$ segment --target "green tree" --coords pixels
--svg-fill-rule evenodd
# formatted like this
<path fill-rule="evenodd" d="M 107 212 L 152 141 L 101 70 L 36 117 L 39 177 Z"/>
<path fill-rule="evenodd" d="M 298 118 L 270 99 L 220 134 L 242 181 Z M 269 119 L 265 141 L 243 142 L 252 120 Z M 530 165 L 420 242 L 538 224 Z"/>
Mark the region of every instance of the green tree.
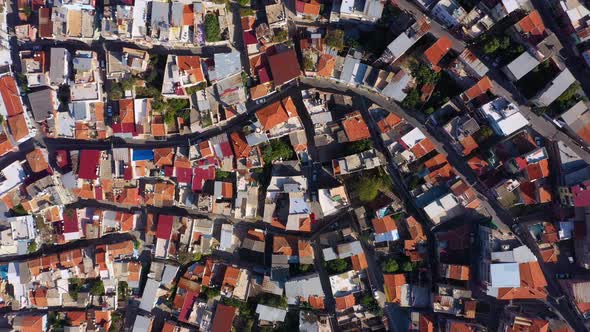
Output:
<path fill-rule="evenodd" d="M 385 191 L 390 190 L 391 186 L 391 182 L 390 178 L 383 174 L 371 174 L 367 175 L 364 175 L 357 178 L 353 185 L 353 187 L 358 196 L 358 199 L 363 202 L 369 202 L 374 200 L 378 196 L 381 191 Z"/>
<path fill-rule="evenodd" d="M 101 296 L 105 294 L 105 290 L 103 281 L 101 280 L 95 280 L 91 282 L 90 289 L 90 293 L 95 296 Z"/>
<path fill-rule="evenodd" d="M 489 138 L 493 136 L 494 134 L 493 130 L 488 126 L 483 124 L 477 132 L 477 134 L 481 139 L 482 141 Z"/>
<path fill-rule="evenodd" d="M 275 43 L 280 43 L 284 42 L 289 39 L 288 30 L 286 29 L 281 29 L 274 33 L 272 40 Z"/>
<path fill-rule="evenodd" d="M 265 163 L 270 163 L 274 161 L 282 159 L 283 160 L 290 160 L 293 156 L 293 151 L 290 145 L 281 139 L 273 139 L 263 150 L 263 159 Z"/>
<path fill-rule="evenodd" d="M 82 289 L 83 285 L 83 281 L 79 278 L 72 278 L 68 279 L 69 284 L 68 287 L 68 292 L 70 296 L 73 300 L 77 300 L 78 296 L 78 294 Z"/>
<path fill-rule="evenodd" d="M 34 241 L 29 244 L 27 250 L 28 248 L 28 253 L 32 253 L 36 251 L 37 251 L 37 243 Z"/>
<path fill-rule="evenodd" d="M 396 260 L 392 258 L 388 258 L 382 265 L 382 268 L 383 272 L 388 273 L 394 273 L 398 271 L 399 270 L 399 266 Z"/>
<path fill-rule="evenodd" d="M 348 144 L 347 145 L 345 149 L 347 155 L 358 153 L 369 150 L 373 147 L 372 141 L 368 139 L 364 139 L 366 140 L 361 140 L 352 142 Z"/>
<path fill-rule="evenodd" d="M 484 53 L 489 55 L 494 53 L 501 47 L 501 43 L 497 37 L 492 37 L 494 38 L 489 39 L 484 43 L 483 47 L 483 51 Z"/>
<path fill-rule="evenodd" d="M 365 294 L 362 299 L 360 303 L 368 310 L 375 315 L 380 316 L 382 315 L 382 309 L 379 305 L 377 301 L 369 294 Z"/>
<path fill-rule="evenodd" d="M 311 56 L 306 54 L 303 58 L 303 65 L 305 70 L 308 71 L 314 71 L 315 67 L 316 64 L 314 60 Z"/>
<path fill-rule="evenodd" d="M 405 98 L 403 99 L 401 104 L 402 108 L 410 110 L 417 110 L 421 102 L 420 98 L 420 94 L 417 89 L 411 89 L 407 94 Z"/>
<path fill-rule="evenodd" d="M 118 300 L 121 301 L 125 301 L 128 299 L 129 291 L 130 293 L 128 283 L 125 281 L 119 281 L 118 286 Z"/>
<path fill-rule="evenodd" d="M 217 42 L 221 40 L 221 33 L 218 19 L 217 15 L 210 13 L 205 16 L 205 38 L 207 42 Z"/>
<path fill-rule="evenodd" d="M 336 259 L 329 261 L 325 264 L 329 272 L 333 274 L 347 272 L 350 268 L 350 266 L 347 260 L 341 259 Z"/>
<path fill-rule="evenodd" d="M 325 41 L 328 46 L 333 48 L 339 51 L 343 49 L 344 47 L 344 31 L 339 29 L 332 29 L 327 32 L 327 33 L 325 37 Z"/>
<path fill-rule="evenodd" d="M 18 204 L 8 211 L 14 216 L 24 216 L 28 215 L 28 213 L 21 204 Z"/>
<path fill-rule="evenodd" d="M 406 272 L 410 272 L 414 270 L 414 265 L 409 261 L 404 261 L 406 262 L 402 263 L 402 271 Z"/>

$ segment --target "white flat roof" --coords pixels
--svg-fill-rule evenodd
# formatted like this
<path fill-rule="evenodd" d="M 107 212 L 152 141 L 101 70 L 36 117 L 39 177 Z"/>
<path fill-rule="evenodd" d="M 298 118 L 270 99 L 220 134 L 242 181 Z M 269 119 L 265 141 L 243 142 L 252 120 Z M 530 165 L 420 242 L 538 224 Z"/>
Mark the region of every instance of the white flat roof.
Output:
<path fill-rule="evenodd" d="M 490 269 L 491 282 L 493 288 L 509 288 L 520 287 L 520 279 L 519 263 L 498 263 L 496 264 L 491 264 Z"/>

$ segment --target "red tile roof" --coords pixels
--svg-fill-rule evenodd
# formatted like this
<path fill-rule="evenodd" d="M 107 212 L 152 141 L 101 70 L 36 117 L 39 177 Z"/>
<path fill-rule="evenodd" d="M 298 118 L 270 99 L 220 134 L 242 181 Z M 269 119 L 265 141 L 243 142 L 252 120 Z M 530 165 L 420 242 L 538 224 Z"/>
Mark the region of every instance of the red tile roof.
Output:
<path fill-rule="evenodd" d="M 189 77 L 191 83 L 195 83 L 204 82 L 205 80 L 202 68 L 201 62 L 201 58 L 198 56 L 177 56 L 177 61 L 178 67 L 180 71 L 186 73 Z"/>
<path fill-rule="evenodd" d="M 531 181 L 543 178 L 549 176 L 549 163 L 548 159 L 544 159 L 536 163 L 531 163 L 527 165 L 526 170 L 528 178 Z"/>
<path fill-rule="evenodd" d="M 424 156 L 430 152 L 434 150 L 435 147 L 432 141 L 427 137 L 426 138 L 422 140 L 417 144 L 413 146 L 410 150 L 414 155 L 417 159 L 419 159 Z"/>
<path fill-rule="evenodd" d="M 15 79 L 12 76 L 6 75 L 1 77 L 0 78 L 0 93 L 4 102 L 8 117 L 9 117 L 23 113 L 23 107 L 17 87 Z"/>
<path fill-rule="evenodd" d="M 168 215 L 159 215 L 158 218 L 158 225 L 156 233 L 156 237 L 159 239 L 169 240 L 171 234 L 174 221 L 174 216 Z"/>
<path fill-rule="evenodd" d="M 256 115 L 264 130 L 270 130 L 276 126 L 285 122 L 291 117 L 296 116 L 297 114 L 290 96 L 280 101 L 275 102 L 267 106 L 256 112 Z"/>
<path fill-rule="evenodd" d="M 369 129 L 362 116 L 360 112 L 356 111 L 347 115 L 346 118 L 342 121 L 342 125 L 350 142 L 352 142 L 370 138 L 371 137 Z"/>
<path fill-rule="evenodd" d="M 328 77 L 328 78 L 332 76 L 336 61 L 336 59 L 332 56 L 328 54 L 322 54 L 319 59 L 317 66 L 317 76 L 322 77 Z"/>
<path fill-rule="evenodd" d="M 80 154 L 80 160 L 79 164 L 78 177 L 82 179 L 92 180 L 97 179 L 97 170 L 101 153 L 101 151 L 97 150 L 82 150 Z"/>
<path fill-rule="evenodd" d="M 375 231 L 376 234 L 380 234 L 389 232 L 397 229 L 397 227 L 394 219 L 390 216 L 386 216 L 382 218 L 377 218 L 372 220 L 373 227 Z"/>
<path fill-rule="evenodd" d="M 444 56 L 451 48 L 452 44 L 449 38 L 445 36 L 443 36 L 434 43 L 431 47 L 426 50 L 424 54 L 425 58 L 429 61 L 432 66 L 437 66 L 440 61 Z"/>
<path fill-rule="evenodd" d="M 536 9 L 516 23 L 523 33 L 532 35 L 533 36 L 543 36 L 545 32 L 545 27 L 541 17 L 538 11 Z"/>
<path fill-rule="evenodd" d="M 401 292 L 402 286 L 406 284 L 406 279 L 404 274 L 384 274 L 384 285 L 387 301 L 395 303 L 400 303 L 401 299 Z"/>
<path fill-rule="evenodd" d="M 464 92 L 467 101 L 469 101 L 475 99 L 491 90 L 492 86 L 492 81 L 486 76 L 485 76 L 473 86 Z"/>
<path fill-rule="evenodd" d="M 364 253 L 360 253 L 351 257 L 352 267 L 355 271 L 361 271 L 368 268 L 368 263 L 366 257 Z"/>
<path fill-rule="evenodd" d="M 356 304 L 356 300 L 355 299 L 354 294 L 348 294 L 348 295 L 337 297 L 335 297 L 336 306 L 336 310 L 339 311 L 343 311 L 347 309 L 351 308 Z"/>
<path fill-rule="evenodd" d="M 308 301 L 309 305 L 316 309 L 323 309 L 325 308 L 324 297 L 322 296 L 309 296 Z"/>
<path fill-rule="evenodd" d="M 274 55 L 268 56 L 268 60 L 275 86 L 279 86 L 299 76 L 301 71 L 300 68 L 296 53 L 294 49 L 290 49 Z"/>
<path fill-rule="evenodd" d="M 212 323 L 211 328 L 211 332 L 227 332 L 231 330 L 232 326 L 236 313 L 236 308 L 231 306 L 227 306 L 220 303 L 218 303 Z"/>
<path fill-rule="evenodd" d="M 379 128 L 381 133 L 386 133 L 390 131 L 392 129 L 403 120 L 395 114 L 390 112 L 384 119 L 380 120 L 377 124 Z"/>

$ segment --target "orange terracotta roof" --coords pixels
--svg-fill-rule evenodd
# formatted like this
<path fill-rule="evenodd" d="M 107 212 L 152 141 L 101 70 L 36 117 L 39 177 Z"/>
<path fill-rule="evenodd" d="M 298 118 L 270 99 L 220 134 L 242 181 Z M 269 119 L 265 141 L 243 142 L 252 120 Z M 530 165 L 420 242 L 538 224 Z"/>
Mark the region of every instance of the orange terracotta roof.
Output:
<path fill-rule="evenodd" d="M 295 246 L 297 245 L 294 237 L 290 236 L 273 236 L 273 254 L 278 254 L 282 255 L 291 256 L 295 255 Z"/>
<path fill-rule="evenodd" d="M 442 154 L 438 153 L 433 157 L 424 162 L 424 166 L 429 169 L 433 169 L 437 167 L 439 167 L 447 163 L 447 158 Z"/>
<path fill-rule="evenodd" d="M 444 56 L 451 48 L 452 44 L 449 38 L 445 36 L 443 36 L 436 41 L 432 46 L 425 51 L 424 56 L 433 66 L 437 66 L 440 61 Z"/>
<path fill-rule="evenodd" d="M 254 28 L 255 21 L 255 17 L 253 16 L 241 16 L 241 20 L 242 30 L 246 31 L 251 30 Z"/>
<path fill-rule="evenodd" d="M 173 162 L 174 156 L 174 148 L 157 148 L 155 149 L 154 150 L 154 162 L 157 167 L 171 166 L 175 163 Z"/>
<path fill-rule="evenodd" d="M 492 81 L 486 76 L 485 76 L 473 86 L 466 91 L 464 93 L 467 100 L 468 101 L 472 100 L 480 96 L 485 94 L 492 89 Z"/>
<path fill-rule="evenodd" d="M 313 308 L 318 309 L 325 309 L 324 298 L 323 296 L 310 296 L 309 295 L 308 302 Z"/>
<path fill-rule="evenodd" d="M 463 322 L 457 321 L 451 321 L 449 324 L 449 331 L 458 332 L 476 332 L 475 328 L 471 325 Z"/>
<path fill-rule="evenodd" d="M 457 280 L 469 280 L 470 272 L 470 270 L 468 266 L 449 264 L 448 267 L 449 270 L 448 273 L 449 278 Z"/>
<path fill-rule="evenodd" d="M 247 236 L 252 239 L 254 240 L 261 241 L 265 241 L 264 231 L 253 229 L 249 229 L 247 233 Z"/>
<path fill-rule="evenodd" d="M 388 302 L 399 303 L 401 300 L 401 292 L 402 286 L 406 284 L 406 279 L 404 274 L 384 274 L 384 285 L 386 296 Z"/>
<path fill-rule="evenodd" d="M 558 261 L 558 255 L 554 247 L 550 245 L 550 247 L 543 249 L 540 250 L 541 258 L 542 256 L 543 261 L 547 263 L 554 263 Z"/>
<path fill-rule="evenodd" d="M 522 182 L 519 187 L 519 189 L 520 195 L 522 200 L 525 205 L 529 205 L 536 204 L 537 202 L 535 196 L 535 184 L 532 182 Z"/>
<path fill-rule="evenodd" d="M 4 102 L 8 117 L 14 116 L 23 113 L 23 106 L 20 97 L 15 79 L 9 75 L 4 76 L 0 77 L 0 93 Z"/>
<path fill-rule="evenodd" d="M 549 163 L 548 159 L 544 159 L 536 163 L 532 163 L 527 165 L 526 170 L 528 178 L 531 181 L 549 176 Z"/>
<path fill-rule="evenodd" d="M 152 122 L 151 126 L 151 130 L 152 136 L 157 137 L 161 137 L 166 136 L 166 130 L 165 125 L 163 122 L 162 116 L 154 116 Z"/>
<path fill-rule="evenodd" d="M 267 95 L 271 92 L 271 86 L 268 84 L 259 84 L 255 86 L 250 88 L 250 96 L 252 100 L 260 99 L 261 98 Z"/>
<path fill-rule="evenodd" d="M 202 157 L 204 158 L 211 157 L 214 155 L 213 150 L 209 141 L 203 141 L 199 143 L 199 151 Z"/>
<path fill-rule="evenodd" d="M 434 323 L 431 317 L 422 313 L 420 313 L 419 322 L 419 332 L 434 332 Z"/>
<path fill-rule="evenodd" d="M 360 112 L 356 111 L 347 115 L 346 118 L 342 121 L 342 125 L 350 142 L 352 142 L 370 138 L 371 137 L 368 126 L 366 124 Z"/>
<path fill-rule="evenodd" d="M 517 23 L 518 27 L 520 27 L 521 31 L 526 34 L 530 34 L 534 36 L 543 36 L 545 32 L 545 27 L 542 19 L 538 11 L 534 10 L 518 22 Z"/>
<path fill-rule="evenodd" d="M 37 148 L 27 154 L 26 157 L 29 166 L 33 172 L 40 172 L 45 170 L 49 168 L 49 165 L 45 156 L 45 155 L 41 149 Z"/>
<path fill-rule="evenodd" d="M 223 281 L 223 285 L 228 285 L 236 288 L 237 282 L 240 274 L 240 270 L 241 269 L 230 266 L 228 266 L 225 271 L 225 273 Z"/>
<path fill-rule="evenodd" d="M 552 201 L 553 197 L 550 186 L 546 184 L 545 184 L 538 186 L 538 194 L 539 202 L 540 204 L 547 203 Z"/>
<path fill-rule="evenodd" d="M 0 134 L 0 156 L 2 156 L 10 152 L 15 151 L 17 150 L 15 146 L 12 144 L 7 135 L 3 133 L 4 134 Z"/>
<path fill-rule="evenodd" d="M 38 288 L 32 291 L 30 291 L 29 299 L 31 303 L 33 306 L 42 308 L 44 307 L 48 307 L 47 294 L 47 289 L 43 287 L 38 287 Z"/>
<path fill-rule="evenodd" d="M 202 68 L 201 62 L 201 58 L 198 56 L 177 56 L 177 64 L 180 71 L 184 72 L 188 75 L 191 82 L 194 83 L 204 82 L 205 80 Z"/>
<path fill-rule="evenodd" d="M 417 144 L 413 146 L 410 150 L 414 155 L 417 159 L 419 159 L 435 149 L 434 145 L 432 141 L 427 137 L 422 140 Z"/>
<path fill-rule="evenodd" d="M 351 308 L 356 304 L 356 300 L 355 299 L 354 294 L 348 294 L 348 295 L 337 297 L 335 297 L 336 306 L 336 310 L 339 311 L 343 311 L 347 309 Z"/>
<path fill-rule="evenodd" d="M 108 331 L 110 327 L 111 323 L 111 312 L 109 311 L 96 311 L 94 312 L 95 320 L 95 324 L 104 328 L 105 331 Z"/>
<path fill-rule="evenodd" d="M 270 130 L 276 126 L 280 124 L 284 123 L 290 118 L 286 110 L 283 106 L 281 102 L 277 101 L 267 106 L 256 112 L 256 115 L 262 126 L 263 130 Z"/>
<path fill-rule="evenodd" d="M 246 141 L 244 135 L 239 132 L 233 132 L 230 134 L 230 138 L 233 144 L 232 144 L 235 154 L 237 158 L 247 158 L 250 154 L 252 147 L 248 145 Z"/>
<path fill-rule="evenodd" d="M 381 133 L 385 133 L 390 131 L 392 129 L 403 120 L 395 114 L 391 112 L 383 119 L 381 120 L 377 123 Z"/>
<path fill-rule="evenodd" d="M 466 300 L 464 303 L 464 314 L 466 318 L 470 319 L 474 319 L 476 315 L 476 313 L 477 301 L 473 300 Z"/>
<path fill-rule="evenodd" d="M 68 322 L 67 326 L 79 326 L 83 324 L 86 320 L 86 312 L 84 311 L 68 311 L 67 310 L 66 315 Z"/>
<path fill-rule="evenodd" d="M 7 119 L 10 131 L 15 141 L 19 141 L 29 135 L 29 132 L 25 117 L 23 113 L 17 115 L 11 116 Z"/>
<path fill-rule="evenodd" d="M 409 216 L 411 217 L 406 218 L 406 224 L 411 237 L 414 241 L 426 241 L 426 238 L 427 239 L 422 226 L 413 216 Z"/>
<path fill-rule="evenodd" d="M 13 329 L 23 332 L 42 332 L 46 331 L 48 326 L 44 326 L 44 320 L 45 315 L 22 314 L 15 317 L 13 323 Z"/>
<path fill-rule="evenodd" d="M 332 76 L 336 62 L 336 59 L 331 55 L 323 53 L 320 57 L 318 61 L 317 70 L 317 76 L 322 77 L 332 77 Z"/>
<path fill-rule="evenodd" d="M 120 123 L 128 124 L 133 123 L 135 123 L 134 112 L 134 100 L 132 99 L 120 99 L 119 102 L 119 118 Z"/>
<path fill-rule="evenodd" d="M 183 8 L 183 25 L 193 25 L 194 23 L 194 18 L 193 5 L 187 5 L 185 4 Z"/>
<path fill-rule="evenodd" d="M 368 268 L 368 263 L 366 257 L 364 253 L 360 253 L 351 257 L 352 267 L 355 271 L 361 271 Z"/>
<path fill-rule="evenodd" d="M 397 229 L 397 226 L 394 219 L 390 216 L 386 216 L 382 218 L 377 218 L 372 220 L 373 227 L 375 231 L 376 234 L 380 234 L 389 232 Z"/>
<path fill-rule="evenodd" d="M 466 156 L 473 152 L 476 148 L 480 147 L 479 146 L 475 140 L 471 135 L 469 135 L 461 140 L 460 143 L 463 147 L 462 155 Z"/>
<path fill-rule="evenodd" d="M 314 251 L 310 241 L 304 240 L 298 240 L 298 256 L 301 257 L 314 257 Z"/>

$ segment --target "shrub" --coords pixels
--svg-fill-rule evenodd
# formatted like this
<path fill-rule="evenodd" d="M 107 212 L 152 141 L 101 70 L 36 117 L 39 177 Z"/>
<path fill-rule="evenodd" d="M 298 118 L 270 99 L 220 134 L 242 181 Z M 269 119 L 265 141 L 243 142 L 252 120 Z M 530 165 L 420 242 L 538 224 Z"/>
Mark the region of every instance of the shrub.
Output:
<path fill-rule="evenodd" d="M 221 40 L 221 33 L 218 18 L 215 14 L 208 13 L 205 17 L 205 38 L 207 42 L 217 42 Z"/>
<path fill-rule="evenodd" d="M 327 32 L 325 39 L 325 41 L 328 46 L 333 48 L 337 50 L 342 50 L 344 47 L 344 31 L 339 29 L 332 29 Z"/>
<path fill-rule="evenodd" d="M 394 273 L 398 271 L 399 270 L 399 266 L 396 260 L 392 258 L 388 258 L 382 265 L 382 268 L 383 272 L 388 273 Z"/>

